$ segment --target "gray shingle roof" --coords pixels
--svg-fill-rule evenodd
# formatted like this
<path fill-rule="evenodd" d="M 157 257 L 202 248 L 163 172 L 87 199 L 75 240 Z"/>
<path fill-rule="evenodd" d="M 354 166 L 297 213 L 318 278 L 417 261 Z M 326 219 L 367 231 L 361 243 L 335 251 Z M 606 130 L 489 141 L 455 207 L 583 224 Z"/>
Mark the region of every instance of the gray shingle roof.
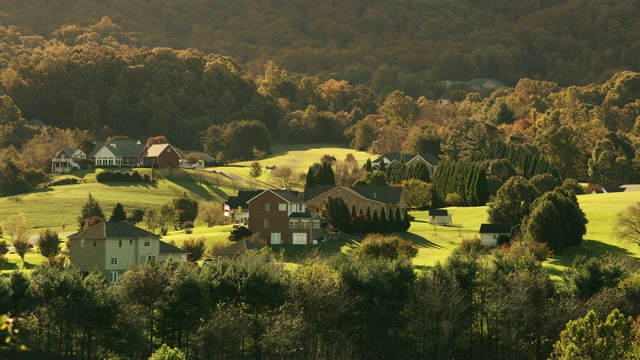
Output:
<path fill-rule="evenodd" d="M 400 202 L 402 191 L 402 187 L 376 186 L 358 186 L 354 187 L 340 186 L 349 189 L 370 200 L 388 204 L 396 204 Z M 318 186 L 313 188 L 306 188 L 305 191 L 304 198 L 308 201 L 317 197 L 339 186 Z"/>
<path fill-rule="evenodd" d="M 215 255 L 219 256 L 220 255 L 240 255 L 245 253 L 249 250 L 259 250 L 264 246 L 257 244 L 245 239 L 243 239 L 229 246 L 219 249 L 215 251 Z"/>
<path fill-rule="evenodd" d="M 304 209 L 306 210 L 303 212 L 292 212 L 289 216 L 289 218 L 313 218 L 313 216 L 308 209 Z"/>
<path fill-rule="evenodd" d="M 115 150 L 120 152 L 118 155 L 125 157 L 139 157 L 144 149 L 146 144 L 142 144 L 139 140 L 117 140 L 113 141 L 109 144 L 113 149 L 115 144 Z"/>
<path fill-rule="evenodd" d="M 271 192 L 280 197 L 286 201 L 290 203 L 301 203 L 303 202 L 301 198 L 299 197 L 299 193 L 298 191 L 288 190 L 264 190 L 262 191 L 261 191 L 255 196 L 248 200 L 247 199 L 247 203 L 263 193 L 268 191 Z"/>
<path fill-rule="evenodd" d="M 481 224 L 480 228 L 479 233 L 484 234 L 482 233 L 489 234 L 510 234 L 512 230 L 512 225 L 510 224 Z"/>
<path fill-rule="evenodd" d="M 447 216 L 448 214 L 448 210 L 444 209 L 430 209 L 429 212 L 429 216 Z"/>
<path fill-rule="evenodd" d="M 159 236 L 126 222 L 103 222 L 87 228 L 76 233 L 68 236 L 68 238 L 96 238 L 100 239 L 113 238 L 149 238 L 147 237 L 159 238 Z"/>
<path fill-rule="evenodd" d="M 378 164 L 384 157 L 391 162 L 395 161 L 400 162 L 404 160 L 405 164 L 413 160 L 418 156 L 426 161 L 433 166 L 437 165 L 440 161 L 440 159 L 430 154 L 414 154 L 392 153 L 388 153 L 382 155 L 371 162 Z"/>
<path fill-rule="evenodd" d="M 160 240 L 159 243 L 159 253 L 162 254 L 191 254 L 187 251 L 179 248 L 175 246 Z"/>

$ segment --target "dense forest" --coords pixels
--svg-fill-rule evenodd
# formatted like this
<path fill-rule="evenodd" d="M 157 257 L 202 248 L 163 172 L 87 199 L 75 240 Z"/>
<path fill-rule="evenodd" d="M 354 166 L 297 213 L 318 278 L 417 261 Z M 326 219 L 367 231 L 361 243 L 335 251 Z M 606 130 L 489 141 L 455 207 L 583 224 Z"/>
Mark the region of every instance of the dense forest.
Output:
<path fill-rule="evenodd" d="M 416 273 L 407 257 L 386 246 L 373 253 L 356 250 L 350 255 L 341 254 L 326 258 L 312 253 L 298 269 L 289 271 L 268 251 L 199 266 L 170 262 L 162 264 L 150 263 L 129 269 L 114 286 L 106 283 L 98 270 L 83 278 L 80 270 L 45 264 L 37 266 L 29 276 L 16 271 L 9 279 L 0 279 L 0 312 L 9 311 L 19 317 L 20 337 L 32 351 L 20 355 L 19 359 L 145 359 L 163 343 L 180 349 L 187 359 L 544 359 L 558 359 L 632 359 L 637 353 L 633 344 L 637 333 L 633 319 L 624 315 L 639 313 L 640 280 L 635 263 L 628 258 L 613 256 L 590 259 L 578 258 L 558 283 L 553 283 L 541 264 L 548 250 L 532 243 L 516 242 L 510 247 L 490 251 L 477 240 L 466 240 L 445 261 L 427 272 Z M 587 321 L 566 325 L 569 320 L 582 318 L 590 309 L 596 312 Z"/>
<path fill-rule="evenodd" d="M 553 81 L 563 86 L 605 81 L 614 71 L 638 68 L 638 39 L 640 35 L 639 1 L 551 0 L 527 0 L 512 4 L 494 0 L 475 1 L 467 0 L 444 1 L 430 0 L 360 0 L 309 2 L 304 0 L 238 1 L 159 0 L 137 1 L 81 1 L 70 3 L 64 0 L 36 1 L 2 0 L 0 20 L 4 26 L 14 25 L 28 30 L 25 35 L 66 37 L 70 34 L 78 35 L 76 26 L 90 26 L 106 15 L 126 30 L 129 39 L 137 45 L 151 47 L 167 46 L 177 49 L 196 48 L 204 52 L 232 56 L 255 77 L 259 74 L 269 59 L 291 72 L 316 76 L 324 80 L 333 78 L 357 84 L 370 83 L 378 93 L 398 89 L 415 97 L 439 93 L 430 84 L 438 80 L 469 80 L 475 77 L 493 77 L 513 87 L 521 77 Z"/>

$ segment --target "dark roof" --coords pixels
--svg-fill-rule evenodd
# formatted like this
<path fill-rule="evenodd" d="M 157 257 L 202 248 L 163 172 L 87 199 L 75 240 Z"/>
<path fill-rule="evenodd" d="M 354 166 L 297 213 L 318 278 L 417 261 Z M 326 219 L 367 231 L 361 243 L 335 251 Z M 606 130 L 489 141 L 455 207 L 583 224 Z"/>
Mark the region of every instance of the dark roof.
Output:
<path fill-rule="evenodd" d="M 478 232 L 482 234 L 485 233 L 510 234 L 512 231 L 512 225 L 510 224 L 481 224 L 480 231 Z"/>
<path fill-rule="evenodd" d="M 34 118 L 34 119 L 28 121 L 26 124 L 30 126 L 44 127 L 48 126 L 45 123 L 39 120 Z"/>
<path fill-rule="evenodd" d="M 290 203 L 299 203 L 303 202 L 301 198 L 299 197 L 299 193 L 298 191 L 288 190 L 265 190 L 261 191 L 255 196 L 248 200 L 247 199 L 247 203 L 254 199 L 256 197 L 266 192 L 271 192 L 280 197 L 284 200 Z"/>
<path fill-rule="evenodd" d="M 417 156 L 419 156 L 431 165 L 436 166 L 440 161 L 441 160 L 437 157 L 433 155 L 429 154 L 421 154 Z"/>
<path fill-rule="evenodd" d="M 239 191 L 237 196 L 232 196 L 228 198 L 227 203 L 232 210 L 241 207 L 246 210 L 248 207 L 247 201 L 251 199 L 259 194 L 263 192 L 263 190 L 247 191 L 243 190 Z"/>
<path fill-rule="evenodd" d="M 317 186 L 313 188 L 306 188 L 304 195 L 305 200 L 308 201 L 317 197 L 337 187 L 342 187 L 350 189 L 367 199 L 387 204 L 396 204 L 400 202 L 401 196 L 403 189 L 400 187 L 378 186 L 358 186 L 354 187 L 340 186 L 328 186 Z"/>
<path fill-rule="evenodd" d="M 159 253 L 162 254 L 191 254 L 187 251 L 179 248 L 175 246 L 160 240 L 159 243 Z"/>
<path fill-rule="evenodd" d="M 430 154 L 414 154 L 392 153 L 388 153 L 382 155 L 373 161 L 371 163 L 378 163 L 383 159 L 381 158 L 385 158 L 391 162 L 396 161 L 400 163 L 403 159 L 406 164 L 407 163 L 414 159 L 418 156 L 432 165 L 437 165 L 440 161 L 440 159 Z"/>
<path fill-rule="evenodd" d="M 263 246 L 252 242 L 245 239 L 243 239 L 229 246 L 219 249 L 215 251 L 215 255 L 240 255 L 245 253 L 249 250 L 260 250 Z"/>
<path fill-rule="evenodd" d="M 97 238 L 101 239 L 112 238 L 145 238 L 150 237 L 159 238 L 159 236 L 126 222 L 103 222 L 87 228 L 74 234 L 68 236 L 68 238 Z"/>
<path fill-rule="evenodd" d="M 114 152 L 114 154 L 119 155 L 126 157 L 139 157 L 144 149 L 146 144 L 142 144 L 139 140 L 117 140 L 110 143 L 111 148 L 115 148 L 118 153 Z"/>
<path fill-rule="evenodd" d="M 216 160 L 215 158 L 203 152 L 199 151 L 190 151 L 185 150 L 183 153 L 185 157 L 188 156 L 194 156 L 198 158 L 199 160 L 203 160 L 207 162 L 215 162 Z"/>
<path fill-rule="evenodd" d="M 289 218 L 313 218 L 313 216 L 308 209 L 304 209 L 306 210 L 303 212 L 292 212 L 289 216 Z"/>
<path fill-rule="evenodd" d="M 430 209 L 429 212 L 429 216 L 447 216 L 448 214 L 448 210 L 444 209 Z"/>
<path fill-rule="evenodd" d="M 625 188 L 606 187 L 604 188 L 607 193 L 623 192 L 627 189 Z"/>

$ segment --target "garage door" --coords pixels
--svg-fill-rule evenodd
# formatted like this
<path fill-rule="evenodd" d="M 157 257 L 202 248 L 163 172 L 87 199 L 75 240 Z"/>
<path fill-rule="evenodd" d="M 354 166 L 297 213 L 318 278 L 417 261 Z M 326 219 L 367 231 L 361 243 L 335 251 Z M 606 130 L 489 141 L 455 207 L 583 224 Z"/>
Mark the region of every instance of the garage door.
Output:
<path fill-rule="evenodd" d="M 272 233 L 271 236 L 271 244 L 282 244 L 281 233 Z"/>
<path fill-rule="evenodd" d="M 293 233 L 293 237 L 292 242 L 294 245 L 306 245 L 307 243 L 307 234 L 305 233 Z"/>

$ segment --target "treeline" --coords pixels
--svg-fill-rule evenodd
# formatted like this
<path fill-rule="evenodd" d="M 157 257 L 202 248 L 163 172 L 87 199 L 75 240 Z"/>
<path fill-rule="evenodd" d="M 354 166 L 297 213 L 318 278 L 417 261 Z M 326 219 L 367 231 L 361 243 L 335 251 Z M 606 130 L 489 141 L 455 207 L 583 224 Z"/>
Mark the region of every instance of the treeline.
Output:
<path fill-rule="evenodd" d="M 95 359 L 145 359 L 162 344 L 178 348 L 190 359 L 262 358 L 267 359 L 343 358 L 356 359 L 471 359 L 547 359 L 553 351 L 558 357 L 567 345 L 555 345 L 568 321 L 582 316 L 593 309 L 602 319 L 615 308 L 634 318 L 639 313 L 640 283 L 636 266 L 632 260 L 611 255 L 587 260 L 579 257 L 556 285 L 540 265 L 548 251 L 543 247 L 518 241 L 491 252 L 476 241 L 465 241 L 447 260 L 422 273 L 416 273 L 402 252 L 388 248 L 368 249 L 326 258 L 311 256 L 296 270 L 288 271 L 269 253 L 256 253 L 200 267 L 172 262 L 146 264 L 131 268 L 113 285 L 106 284 L 101 274 L 92 272 L 84 278 L 78 269 L 39 265 L 29 275 L 16 271 L 8 278 L 0 279 L 0 313 L 10 312 L 17 320 L 13 326 L 20 329 L 19 337 L 31 350 L 19 356 L 23 359 L 49 359 L 72 358 Z M 620 344 L 621 338 L 611 339 L 605 334 L 594 341 Z M 634 349 L 632 343 L 614 349 Z"/>
<path fill-rule="evenodd" d="M 30 1 L 3 3 L 3 24 L 29 28 L 27 35 L 50 37 L 71 44 L 83 37 L 92 38 L 109 30 L 97 29 L 92 34 L 83 35 L 78 27 L 96 23 L 104 16 L 108 16 L 124 28 L 124 34 L 114 38 L 147 47 L 170 46 L 177 49 L 192 47 L 207 52 L 233 56 L 254 75 L 261 73 L 263 64 L 269 59 L 294 73 L 346 80 L 356 84 L 367 84 L 381 93 L 398 89 L 415 97 L 423 95 L 436 97 L 446 90 L 430 84 L 438 80 L 469 80 L 476 77 L 496 78 L 511 86 L 524 77 L 550 80 L 563 85 L 584 84 L 604 80 L 613 71 L 639 68 L 639 60 L 633 55 L 637 47 L 639 8 L 634 2 L 573 0 L 523 1 L 517 6 L 510 6 L 498 1 L 459 1 L 453 4 L 447 2 L 408 0 L 400 2 L 387 0 L 334 2 L 311 4 L 303 0 L 257 2 L 244 0 L 232 4 L 222 1 L 197 2 L 182 0 L 168 4 L 161 0 L 142 1 L 78 2 L 71 12 L 61 0 L 44 2 Z M 9 45 L 17 39 L 9 35 L 2 39 Z"/>
<path fill-rule="evenodd" d="M 452 161 L 446 160 L 438 163 L 438 169 L 434 177 L 433 184 L 433 207 L 439 207 L 447 205 L 468 206 L 484 206 L 490 197 L 485 168 L 480 165 L 466 161 Z"/>

